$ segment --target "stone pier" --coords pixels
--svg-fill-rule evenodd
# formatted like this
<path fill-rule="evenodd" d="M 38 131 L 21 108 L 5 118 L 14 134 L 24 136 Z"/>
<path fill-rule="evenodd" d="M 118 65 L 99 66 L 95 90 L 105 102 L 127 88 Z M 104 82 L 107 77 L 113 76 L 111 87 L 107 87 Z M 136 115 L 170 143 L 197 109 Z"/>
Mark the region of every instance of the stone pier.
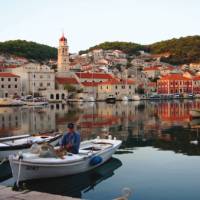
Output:
<path fill-rule="evenodd" d="M 52 194 L 44 193 L 33 191 L 25 190 L 27 191 L 13 191 L 12 188 L 3 186 L 0 186 L 0 200 L 80 200 L 80 199 L 69 197 L 57 195 Z"/>

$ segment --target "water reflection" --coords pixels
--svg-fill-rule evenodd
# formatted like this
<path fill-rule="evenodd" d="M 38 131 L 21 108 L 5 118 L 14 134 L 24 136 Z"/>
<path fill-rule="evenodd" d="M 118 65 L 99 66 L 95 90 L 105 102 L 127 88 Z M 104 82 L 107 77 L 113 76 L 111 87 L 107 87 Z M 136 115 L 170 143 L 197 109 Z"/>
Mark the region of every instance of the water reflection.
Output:
<path fill-rule="evenodd" d="M 199 137 L 197 133 L 200 127 L 200 119 L 190 119 L 189 110 L 193 108 L 200 108 L 200 100 L 183 100 L 181 101 L 158 101 L 154 102 L 150 101 L 132 102 L 118 102 L 114 104 L 107 104 L 103 102 L 97 103 L 78 103 L 65 105 L 63 104 L 51 104 L 43 108 L 30 108 L 26 107 L 18 108 L 0 108 L 0 133 L 1 137 L 11 135 L 31 133 L 42 131 L 46 131 L 58 129 L 62 131 L 66 131 L 67 122 L 71 121 L 77 124 L 77 127 L 81 133 L 82 140 L 96 137 L 98 135 L 105 138 L 109 133 L 118 138 L 123 140 L 122 148 L 133 148 L 139 146 L 153 146 L 165 150 L 171 150 L 175 152 L 181 152 L 190 155 L 200 155 L 200 145 L 198 145 Z M 197 141 L 196 145 L 190 141 Z"/>

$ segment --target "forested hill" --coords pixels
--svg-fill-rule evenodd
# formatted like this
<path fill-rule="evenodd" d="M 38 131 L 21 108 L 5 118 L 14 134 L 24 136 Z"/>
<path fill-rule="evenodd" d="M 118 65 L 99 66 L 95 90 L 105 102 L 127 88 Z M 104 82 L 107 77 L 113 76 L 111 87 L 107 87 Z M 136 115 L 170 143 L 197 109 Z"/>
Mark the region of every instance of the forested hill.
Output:
<path fill-rule="evenodd" d="M 168 52 L 172 55 L 168 58 L 163 58 L 164 61 L 169 62 L 173 64 L 182 64 L 194 62 L 200 62 L 200 36 L 189 36 L 187 37 L 182 37 L 178 39 L 174 39 L 158 42 L 151 45 L 150 44 L 150 49 L 151 53 L 161 53 Z"/>
<path fill-rule="evenodd" d="M 105 42 L 98 45 L 92 47 L 86 50 L 80 51 L 79 53 L 81 54 L 86 53 L 92 50 L 96 49 L 113 50 L 121 50 L 126 53 L 132 55 L 130 54 L 135 54 L 140 50 L 147 50 L 146 46 L 130 42 L 122 42 L 117 41 L 113 42 Z"/>
<path fill-rule="evenodd" d="M 101 48 L 105 50 L 112 49 L 117 49 L 122 50 L 128 54 L 132 54 L 138 51 L 139 50 L 144 50 L 149 52 L 153 54 L 160 54 L 167 53 L 172 54 L 167 58 L 162 58 L 163 61 L 173 64 L 186 64 L 194 62 L 200 62 L 200 36 L 190 36 L 186 37 L 182 37 L 177 39 L 173 39 L 159 42 L 148 45 L 143 45 L 127 42 L 105 42 L 90 48 L 88 50 L 79 52 L 82 53 L 86 52 L 89 50 Z"/>
<path fill-rule="evenodd" d="M 200 62 L 200 36 L 190 36 L 186 37 L 182 37 L 178 39 L 174 39 L 163 41 L 148 45 L 143 45 L 130 42 L 105 42 L 90 48 L 88 50 L 80 51 L 80 53 L 85 53 L 91 50 L 95 49 L 114 50 L 116 49 L 121 50 L 130 55 L 139 53 L 137 51 L 143 50 L 149 52 L 153 54 L 159 54 L 168 53 L 171 55 L 167 58 L 162 57 L 162 61 L 164 61 L 173 64 L 186 64 L 194 62 Z M 30 42 L 23 40 L 10 40 L 12 41 L 0 42 L 0 54 L 10 54 L 27 58 L 28 59 L 33 59 L 37 61 L 45 61 L 51 59 L 57 59 L 57 49 L 46 45 L 40 44 L 34 42 Z"/>
<path fill-rule="evenodd" d="M 57 59 L 57 49 L 46 45 L 40 44 L 34 42 L 30 42 L 23 40 L 9 40 L 11 41 L 1 42 L 0 43 L 0 54 L 9 54 L 22 57 L 29 59 L 33 59 L 37 61 L 45 61 L 51 59 Z"/>

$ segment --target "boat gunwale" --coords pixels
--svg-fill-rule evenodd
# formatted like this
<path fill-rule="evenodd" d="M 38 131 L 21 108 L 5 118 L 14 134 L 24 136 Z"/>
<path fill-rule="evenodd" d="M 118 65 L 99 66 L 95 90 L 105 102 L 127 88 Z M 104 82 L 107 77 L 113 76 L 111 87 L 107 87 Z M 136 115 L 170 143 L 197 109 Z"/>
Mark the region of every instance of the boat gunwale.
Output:
<path fill-rule="evenodd" d="M 13 146 L 8 144 L 6 144 L 10 146 L 8 146 L 0 147 L 0 151 L 15 150 L 26 149 L 31 147 L 34 143 L 41 144 L 45 142 L 50 143 L 54 142 L 56 140 L 62 136 L 63 135 L 59 134 L 49 140 L 47 141 L 36 142 L 23 144 L 19 145 L 13 145 Z M 3 142 L 0 142 L 1 143 L 3 144 Z M 26 139 L 25 137 L 24 139 Z"/>
<path fill-rule="evenodd" d="M 14 158 L 13 157 L 9 158 L 9 161 L 15 164 L 17 164 L 21 163 L 21 165 L 28 166 L 49 167 L 47 166 L 56 167 L 60 167 L 70 165 L 81 163 L 81 162 L 94 156 L 97 156 L 103 154 L 104 152 L 108 152 L 108 151 L 117 149 L 121 144 L 121 142 L 118 143 L 118 144 L 111 146 L 96 152 L 92 154 L 88 154 L 87 157 L 84 153 L 85 156 L 80 157 L 80 159 L 67 161 L 65 159 L 57 158 L 53 158 L 56 159 L 60 159 L 57 161 L 62 161 L 63 159 L 63 162 L 35 162 L 27 159 L 25 160 L 21 159 L 21 160 Z M 48 159 L 50 158 L 45 158 Z M 78 153 L 77 155 L 79 155 Z"/>

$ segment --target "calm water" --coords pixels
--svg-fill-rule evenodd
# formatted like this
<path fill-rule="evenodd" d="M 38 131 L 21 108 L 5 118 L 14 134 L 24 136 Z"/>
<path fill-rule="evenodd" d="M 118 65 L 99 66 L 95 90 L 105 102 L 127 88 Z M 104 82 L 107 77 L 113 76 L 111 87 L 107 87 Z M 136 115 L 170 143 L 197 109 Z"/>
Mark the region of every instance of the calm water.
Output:
<path fill-rule="evenodd" d="M 123 188 L 129 188 L 133 193 L 129 199 L 142 200 L 155 200 L 200 199 L 199 187 L 200 181 L 200 145 L 195 145 L 190 142 L 199 140 L 200 119 L 190 119 L 189 112 L 190 108 L 200 108 L 200 100 L 189 100 L 185 101 L 170 101 L 161 102 L 157 101 L 131 102 L 126 103 L 120 102 L 115 104 L 97 103 L 73 104 L 69 105 L 53 104 L 41 109 L 25 108 L 0 108 L 0 137 L 7 136 L 38 132 L 58 129 L 62 131 L 66 129 L 67 122 L 71 121 L 76 123 L 82 136 L 82 140 L 96 137 L 97 136 L 104 137 L 109 133 L 124 141 L 123 145 L 117 152 L 110 161 L 93 171 L 79 175 L 53 179 L 27 182 L 23 187 L 33 190 L 89 199 L 112 199 L 121 196 Z M 13 181 L 10 177 L 10 172 L 9 165 L 6 163 L 0 166 L 0 184 L 12 186 Z"/>

